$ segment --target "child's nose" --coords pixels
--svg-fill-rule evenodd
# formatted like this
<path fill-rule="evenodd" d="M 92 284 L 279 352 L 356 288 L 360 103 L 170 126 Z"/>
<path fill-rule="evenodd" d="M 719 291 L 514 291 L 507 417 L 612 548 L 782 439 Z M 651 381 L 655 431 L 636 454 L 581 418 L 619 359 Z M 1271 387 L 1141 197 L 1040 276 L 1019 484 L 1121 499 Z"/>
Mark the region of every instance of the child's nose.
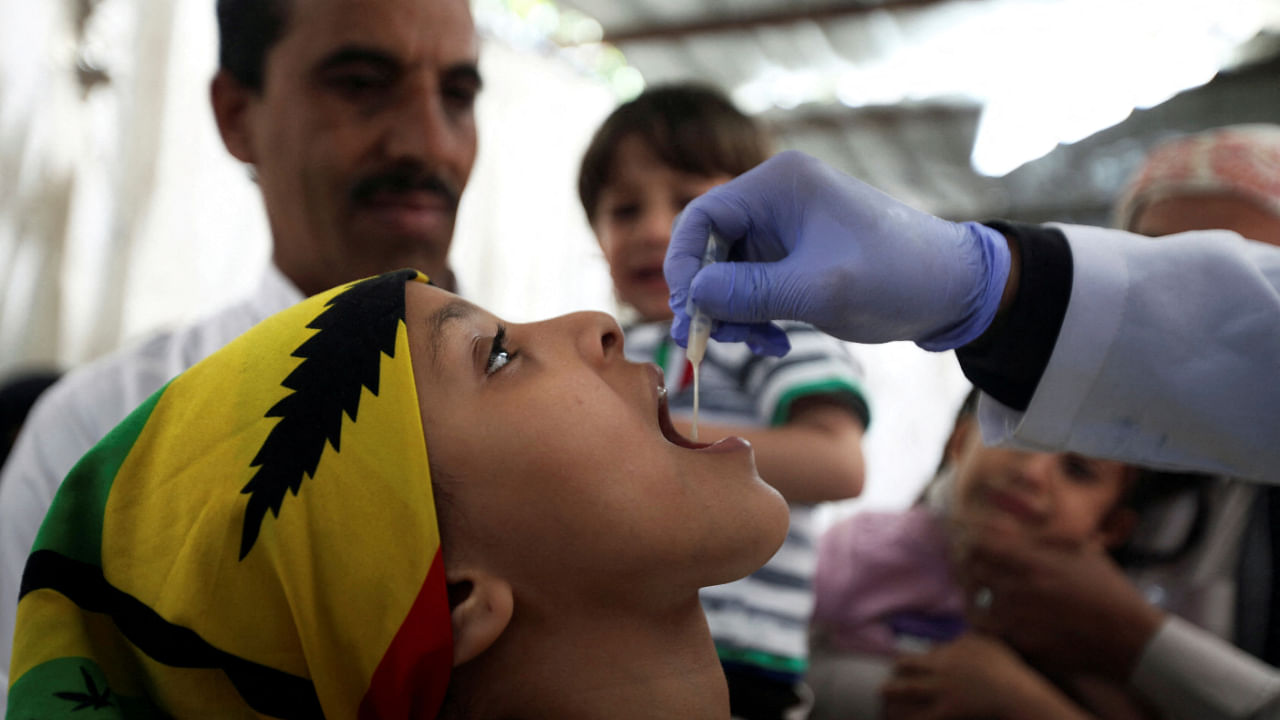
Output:
<path fill-rule="evenodd" d="M 661 208 L 651 208 L 644 216 L 642 232 L 647 241 L 664 245 L 669 243 L 672 226 L 675 220 L 676 214 Z"/>
<path fill-rule="evenodd" d="M 1047 489 L 1053 481 L 1053 477 L 1056 466 L 1056 455 L 1052 453 L 1025 452 L 1020 454 L 1016 477 L 1022 483 L 1040 490 Z"/>
<path fill-rule="evenodd" d="M 623 357 L 623 334 L 621 328 L 613 317 L 607 314 L 598 312 L 582 312 L 571 315 L 568 319 L 573 323 L 579 351 L 589 363 L 602 363 Z"/>

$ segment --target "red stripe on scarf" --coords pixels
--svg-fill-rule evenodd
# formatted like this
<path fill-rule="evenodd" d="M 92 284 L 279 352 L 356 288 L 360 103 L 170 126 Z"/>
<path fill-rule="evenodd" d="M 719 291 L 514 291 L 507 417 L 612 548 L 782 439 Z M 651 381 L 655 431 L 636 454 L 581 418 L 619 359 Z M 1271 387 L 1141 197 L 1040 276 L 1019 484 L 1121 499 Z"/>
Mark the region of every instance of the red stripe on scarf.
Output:
<path fill-rule="evenodd" d="M 373 720 L 379 718 L 434 718 L 443 702 L 453 663 L 453 649 L 451 619 L 441 552 L 437 550 L 428 574 L 411 609 L 376 669 L 359 711 L 360 720 Z"/>

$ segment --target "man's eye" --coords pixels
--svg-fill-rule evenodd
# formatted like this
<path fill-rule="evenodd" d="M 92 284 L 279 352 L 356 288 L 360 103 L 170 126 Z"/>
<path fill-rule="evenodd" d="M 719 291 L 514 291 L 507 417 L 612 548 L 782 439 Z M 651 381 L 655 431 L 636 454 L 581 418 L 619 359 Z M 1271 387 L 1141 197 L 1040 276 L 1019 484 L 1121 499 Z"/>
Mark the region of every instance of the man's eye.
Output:
<path fill-rule="evenodd" d="M 461 84 L 446 85 L 443 90 L 443 94 L 446 101 L 449 105 L 456 109 L 468 109 L 474 106 L 478 93 L 478 88 L 472 85 L 459 83 Z"/>
<path fill-rule="evenodd" d="M 388 78 L 383 74 L 364 72 L 362 73 L 348 73 L 332 76 L 329 80 L 329 85 L 348 97 L 363 97 L 387 87 L 389 83 Z"/>

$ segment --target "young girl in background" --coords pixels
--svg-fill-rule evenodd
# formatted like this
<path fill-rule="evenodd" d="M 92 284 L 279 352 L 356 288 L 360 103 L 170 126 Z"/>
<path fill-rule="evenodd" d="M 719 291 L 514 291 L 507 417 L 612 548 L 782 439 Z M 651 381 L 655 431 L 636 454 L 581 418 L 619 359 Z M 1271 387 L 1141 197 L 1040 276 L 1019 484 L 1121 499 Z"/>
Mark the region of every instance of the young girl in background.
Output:
<path fill-rule="evenodd" d="M 1028 664 L 999 638 L 970 630 L 968 619 L 999 601 L 987 588 L 968 595 L 961 587 L 952 558 L 959 525 L 999 522 L 1029 540 L 1068 543 L 1096 553 L 1116 552 L 1126 543 L 1137 519 L 1134 505 L 1152 487 L 1173 492 L 1174 481 L 1119 462 L 1087 458 L 1070 453 L 1038 453 L 983 446 L 974 413 L 976 391 L 965 400 L 945 449 L 941 472 L 920 503 L 903 513 L 862 512 L 831 527 L 820 543 L 813 633 L 816 719 L 887 718 L 1147 718 L 1146 710 L 1117 686 L 1088 677 L 1051 677 Z"/>

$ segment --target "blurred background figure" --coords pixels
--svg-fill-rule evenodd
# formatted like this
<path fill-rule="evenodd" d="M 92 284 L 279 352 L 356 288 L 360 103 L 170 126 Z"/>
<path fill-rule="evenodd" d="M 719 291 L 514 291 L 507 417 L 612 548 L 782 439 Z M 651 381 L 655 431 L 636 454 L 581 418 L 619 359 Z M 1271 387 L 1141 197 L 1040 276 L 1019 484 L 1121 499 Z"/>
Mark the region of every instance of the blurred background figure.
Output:
<path fill-rule="evenodd" d="M 1044 543 L 1012 544 L 1007 534 L 977 527 L 966 531 L 965 550 L 958 562 L 969 589 L 986 587 L 998 599 L 978 621 L 983 629 L 998 634 L 1030 661 L 1066 674 L 1085 668 L 1132 688 L 1162 716 L 1173 718 L 1274 718 L 1280 713 L 1280 675 L 1276 666 L 1280 641 L 1277 620 L 1277 498 L 1275 485 L 1254 486 L 1231 478 L 1203 478 L 1177 495 L 1143 511 L 1128 560 L 1140 562 L 1125 578 L 1116 564 Z M 1134 177 L 1117 206 L 1117 224 L 1159 238 L 1161 244 L 1189 242 L 1175 233 L 1224 229 L 1274 244 L 1280 225 L 1277 184 L 1280 173 L 1280 136 L 1275 125 L 1229 126 L 1178 138 L 1156 147 Z M 1258 307 L 1229 307 L 1244 321 L 1257 315 Z M 1255 423 L 1248 420 L 1233 427 L 1241 434 Z M 1202 349 L 1190 344 L 1185 351 L 1198 358 Z M 1266 471 L 1255 471 L 1252 480 L 1269 480 Z M 1270 307 L 1268 296 L 1257 296 L 1260 304 Z M 1189 396 L 1206 388 L 1186 387 Z M 1136 577 L 1143 594 L 1129 584 Z M 1224 245 L 1237 239 L 1226 233 Z"/>
<path fill-rule="evenodd" d="M 1080 674 L 1058 677 L 1021 659 L 1001 638 L 972 630 L 971 615 L 985 612 L 993 597 L 966 594 L 953 560 L 959 529 L 969 524 L 998 523 L 1017 536 L 1078 547 L 1084 552 L 1123 557 L 1137 519 L 1146 506 L 1199 479 L 1195 476 L 1160 473 L 1113 461 L 1093 459 L 1070 453 L 1034 453 L 983 446 L 974 415 L 978 394 L 975 389 L 960 408 L 936 478 L 917 504 L 903 513 L 861 513 L 835 524 L 821 539 L 812 634 L 815 720 L 883 717 L 984 718 L 1058 717 L 1084 712 L 1103 717 L 1142 717 L 1142 704 L 1117 685 Z"/>
<path fill-rule="evenodd" d="M 1147 514 L 1138 530 L 1146 553 L 1155 558 L 1163 554 L 1181 556 L 1176 561 L 1151 563 L 1133 575 L 1149 599 L 1275 666 L 1280 664 L 1280 493 L 1274 488 L 1214 477 Z M 1220 128 L 1176 138 L 1157 146 L 1130 180 L 1116 207 L 1116 226 L 1146 235 L 1163 236 L 1192 230 L 1224 229 L 1280 247 L 1280 125 L 1248 124 Z"/>

